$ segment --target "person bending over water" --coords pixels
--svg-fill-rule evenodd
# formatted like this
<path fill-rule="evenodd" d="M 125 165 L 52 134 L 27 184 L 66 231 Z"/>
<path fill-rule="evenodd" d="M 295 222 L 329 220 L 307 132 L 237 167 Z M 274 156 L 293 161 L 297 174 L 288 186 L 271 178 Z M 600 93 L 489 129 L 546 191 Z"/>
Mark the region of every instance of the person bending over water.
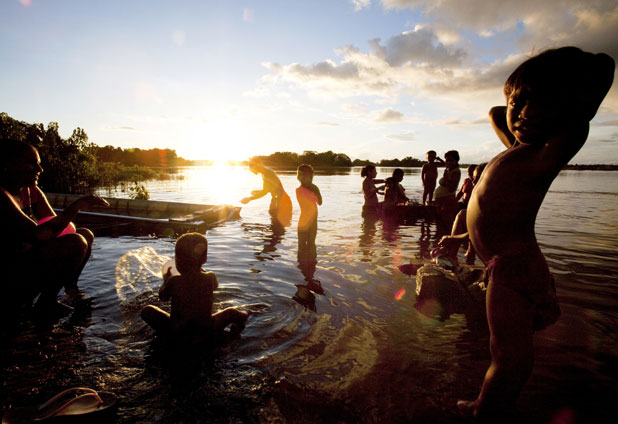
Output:
<path fill-rule="evenodd" d="M 37 149 L 30 144 L 9 139 L 2 142 L 2 154 L 0 158 L 0 208 L 2 212 L 4 227 L 0 255 L 3 262 L 2 271 L 7 273 L 1 309 L 4 315 L 3 321 L 17 322 L 21 306 L 30 304 L 35 297 L 40 294 L 34 310 L 40 318 L 53 317 L 69 310 L 67 306 L 60 304 L 56 298 L 62 286 L 70 296 L 76 295 L 78 278 L 90 256 L 94 236 L 88 229 L 68 227 L 80 209 L 96 206 L 109 206 L 105 200 L 96 196 L 85 196 L 78 199 L 57 215 L 50 206 L 44 193 L 37 185 L 39 176 L 43 171 Z"/>
<path fill-rule="evenodd" d="M 376 187 L 376 184 L 384 183 L 384 180 L 376 179 L 377 173 L 375 165 L 369 164 L 362 168 L 361 173 L 361 177 L 364 177 L 362 188 L 364 196 L 364 202 L 362 212 L 362 217 L 378 217 L 379 205 L 378 194 L 384 194 L 383 189 L 385 186 Z"/>
<path fill-rule="evenodd" d="M 246 204 L 253 200 L 259 199 L 269 193 L 271 194 L 271 201 L 269 209 L 270 215 L 277 219 L 280 224 L 287 227 L 291 224 L 292 210 L 292 204 L 290 198 L 285 191 L 280 180 L 274 171 L 265 167 L 259 158 L 254 157 L 249 160 L 249 169 L 255 174 L 261 174 L 263 181 L 263 188 L 260 190 L 255 190 L 251 192 L 251 196 L 241 199 L 241 204 Z"/>
<path fill-rule="evenodd" d="M 492 108 L 489 114 L 492 125 L 501 141 L 507 148 L 488 163 L 472 193 L 466 216 L 469 237 L 479 257 L 485 262 L 490 282 L 487 293 L 486 307 L 490 334 L 490 351 L 492 359 L 477 400 L 469 402 L 459 401 L 460 410 L 477 415 L 496 415 L 504 408 L 512 407 L 532 371 L 534 358 L 533 347 L 533 333 L 555 322 L 559 315 L 553 279 L 537 242 L 534 229 L 537 213 L 551 184 L 560 171 L 581 148 L 587 139 L 589 124 L 612 84 L 614 72 L 614 61 L 608 55 L 587 53 L 573 46 L 546 51 L 522 63 L 508 78 L 504 87 L 507 105 Z"/>
<path fill-rule="evenodd" d="M 171 301 L 171 315 L 154 305 L 148 305 L 142 309 L 141 316 L 143 320 L 158 332 L 177 337 L 180 341 L 199 342 L 208 340 L 219 334 L 230 324 L 232 333 L 239 333 L 244 328 L 248 314 L 233 308 L 228 308 L 213 314 L 214 291 L 218 286 L 218 281 L 214 273 L 202 270 L 201 266 L 206 263 L 208 246 L 206 237 L 198 233 L 187 233 L 178 238 L 175 248 L 175 263 L 180 275 L 172 275 L 170 266 L 164 276 L 164 281 L 159 290 L 159 296 L 162 301 Z"/>

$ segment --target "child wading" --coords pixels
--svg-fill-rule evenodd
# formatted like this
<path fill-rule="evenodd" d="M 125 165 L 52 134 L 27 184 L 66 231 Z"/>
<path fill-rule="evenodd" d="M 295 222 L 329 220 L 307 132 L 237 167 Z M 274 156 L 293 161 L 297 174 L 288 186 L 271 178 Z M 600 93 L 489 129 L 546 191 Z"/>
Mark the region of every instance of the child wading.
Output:
<path fill-rule="evenodd" d="M 477 399 L 471 402 L 459 401 L 460 409 L 476 415 L 501 414 L 504 409 L 513 406 L 533 367 L 533 332 L 554 323 L 559 315 L 553 279 L 537 242 L 534 229 L 536 216 L 550 185 L 561 170 L 582 147 L 588 136 L 589 123 L 612 84 L 614 72 L 614 61 L 607 55 L 586 53 L 575 47 L 565 47 L 544 52 L 524 62 L 509 77 L 504 87 L 507 105 L 491 108 L 490 119 L 498 137 L 507 148 L 488 163 L 470 198 L 466 215 L 469 237 L 479 257 L 485 262 L 490 281 L 486 303 L 492 361 Z"/>

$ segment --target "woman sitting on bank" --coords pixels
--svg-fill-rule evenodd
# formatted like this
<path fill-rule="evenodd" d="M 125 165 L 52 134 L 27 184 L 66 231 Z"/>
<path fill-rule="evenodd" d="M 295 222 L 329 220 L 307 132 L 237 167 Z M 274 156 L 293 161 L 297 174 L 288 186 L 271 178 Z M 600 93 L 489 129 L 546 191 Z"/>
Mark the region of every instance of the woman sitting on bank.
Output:
<path fill-rule="evenodd" d="M 8 322 L 16 322 L 22 306 L 30 304 L 36 296 L 40 294 L 34 311 L 40 318 L 57 316 L 71 309 L 57 301 L 57 294 L 62 286 L 70 296 L 77 294 L 77 281 L 90 255 L 94 236 L 87 228 L 75 229 L 71 222 L 79 210 L 91 206 L 108 206 L 104 199 L 94 196 L 85 196 L 75 201 L 56 217 L 44 194 L 37 185 L 39 175 L 43 171 L 37 149 L 28 143 L 12 140 L 5 140 L 0 144 L 2 151 L 0 158 L 0 208 L 3 218 L 4 228 L 0 251 L 5 283 L 0 307 L 3 326 Z"/>

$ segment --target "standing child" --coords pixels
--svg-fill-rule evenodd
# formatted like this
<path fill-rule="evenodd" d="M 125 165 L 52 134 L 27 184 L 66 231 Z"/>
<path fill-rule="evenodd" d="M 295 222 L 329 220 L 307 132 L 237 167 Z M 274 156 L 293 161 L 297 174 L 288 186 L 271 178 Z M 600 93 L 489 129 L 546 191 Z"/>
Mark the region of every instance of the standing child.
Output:
<path fill-rule="evenodd" d="M 384 180 L 379 179 L 375 179 L 377 175 L 377 171 L 375 165 L 369 164 L 362 168 L 361 175 L 364 179 L 362 185 L 364 197 L 364 203 L 362 213 L 362 217 L 377 217 L 379 205 L 377 194 L 384 194 L 382 190 L 385 186 L 376 187 L 376 184 L 384 183 Z"/>
<path fill-rule="evenodd" d="M 312 182 L 314 174 L 313 166 L 306 164 L 301 164 L 297 170 L 297 178 L 301 184 L 296 190 L 296 196 L 300 206 L 301 212 L 298 224 L 298 237 L 299 249 L 298 253 L 299 259 L 315 260 L 317 256 L 315 240 L 317 233 L 317 228 L 318 206 L 322 204 L 322 197 L 319 188 Z"/>
<path fill-rule="evenodd" d="M 147 305 L 141 312 L 142 319 L 157 331 L 174 335 L 192 341 L 202 341 L 219 334 L 230 324 L 232 333 L 239 333 L 244 327 L 248 314 L 233 308 L 228 308 L 213 314 L 214 291 L 218 286 L 218 281 L 214 273 L 202 270 L 201 266 L 206 263 L 208 246 L 206 237 L 198 233 L 187 233 L 178 238 L 175 248 L 175 263 L 180 275 L 172 275 L 170 267 L 166 272 L 163 284 L 159 290 L 159 298 L 164 301 L 171 300 L 171 315 L 154 305 Z"/>
<path fill-rule="evenodd" d="M 461 172 L 459 168 L 459 154 L 456 150 L 452 150 L 445 153 L 445 169 L 442 177 L 438 183 L 438 187 L 434 193 L 434 203 L 437 207 L 437 214 L 441 224 L 450 229 L 458 209 L 456 198 L 457 189 L 461 176 Z"/>
<path fill-rule="evenodd" d="M 427 162 L 422 166 L 421 173 L 422 184 L 424 188 L 422 200 L 423 205 L 428 205 L 432 202 L 438 174 L 438 169 L 437 171 L 438 163 L 434 162 L 438 160 L 439 164 L 445 164 L 443 160 L 437 156 L 435 150 L 431 150 L 426 153 Z"/>
<path fill-rule="evenodd" d="M 466 215 L 469 237 L 478 255 L 486 264 L 490 282 L 487 293 L 487 315 L 490 332 L 490 349 L 492 360 L 477 399 L 471 402 L 459 401 L 460 409 L 476 415 L 490 415 L 514 404 L 533 367 L 533 333 L 555 322 L 560 313 L 555 294 L 554 281 L 536 239 L 534 228 L 537 214 L 550 185 L 561 170 L 580 149 L 588 137 L 589 123 L 612 84 L 615 62 L 605 54 L 590 54 L 572 46 L 546 51 L 524 62 L 508 78 L 504 87 L 507 105 L 492 108 L 489 116 L 500 141 L 508 148 L 488 163 L 471 196 Z"/>

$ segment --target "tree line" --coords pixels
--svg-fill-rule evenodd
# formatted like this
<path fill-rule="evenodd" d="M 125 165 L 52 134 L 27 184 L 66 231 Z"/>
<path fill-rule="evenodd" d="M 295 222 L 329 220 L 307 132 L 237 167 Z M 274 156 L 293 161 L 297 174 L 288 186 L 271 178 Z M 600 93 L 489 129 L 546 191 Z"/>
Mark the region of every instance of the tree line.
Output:
<path fill-rule="evenodd" d="M 98 187 L 113 187 L 122 182 L 137 182 L 155 178 L 162 179 L 170 178 L 174 167 L 197 165 L 206 162 L 188 160 L 178 156 L 174 149 L 148 149 L 130 148 L 126 149 L 110 146 L 101 147 L 89 141 L 87 134 L 82 128 L 76 128 L 68 138 L 64 139 L 59 135 L 57 122 L 50 122 L 46 127 L 41 123 L 29 123 L 17 120 L 2 112 L 0 116 L 0 144 L 9 138 L 30 143 L 38 149 L 45 172 L 40 176 L 39 183 L 43 189 L 51 192 L 74 193 L 87 193 Z M 258 156 L 266 166 L 295 168 L 304 162 L 315 167 L 342 167 L 363 166 L 369 164 L 388 167 L 421 167 L 424 161 L 411 157 L 400 159 L 383 159 L 376 163 L 359 159 L 351 160 L 349 156 L 343 153 L 306 151 L 301 154 L 293 152 L 276 152 L 270 155 Z M 587 170 L 618 170 L 618 165 L 569 165 L 564 169 Z"/>

